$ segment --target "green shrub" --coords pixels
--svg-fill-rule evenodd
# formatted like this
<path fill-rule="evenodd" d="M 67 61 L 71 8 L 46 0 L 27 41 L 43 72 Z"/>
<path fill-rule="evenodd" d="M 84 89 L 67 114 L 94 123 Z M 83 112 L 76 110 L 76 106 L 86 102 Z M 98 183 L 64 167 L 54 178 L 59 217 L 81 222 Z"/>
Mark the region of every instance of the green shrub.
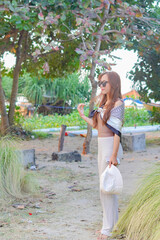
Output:
<path fill-rule="evenodd" d="M 49 138 L 50 136 L 50 138 L 54 136 L 53 135 L 48 133 L 42 132 L 32 132 L 32 136 L 34 136 L 34 138 L 45 139 L 45 138 Z"/>
<path fill-rule="evenodd" d="M 3 76 L 2 79 L 2 85 L 5 95 L 6 99 L 9 100 L 10 100 L 12 87 L 13 81 L 13 79 L 12 78 L 7 76 Z"/>
<path fill-rule="evenodd" d="M 150 121 L 153 125 L 154 122 L 160 123 L 160 109 L 158 109 L 155 107 L 153 107 L 153 111 L 151 112 L 151 116 Z"/>
<path fill-rule="evenodd" d="M 63 116 L 57 114 L 45 116 L 40 115 L 31 117 L 32 118 L 27 118 L 23 121 L 21 123 L 26 130 L 40 129 L 47 128 L 57 128 L 61 127 L 62 124 L 69 126 L 79 126 L 82 128 L 86 128 L 87 124 L 86 123 L 79 115 L 78 111 L 74 110 L 72 113 L 67 115 Z M 138 125 L 136 126 L 150 125 L 149 119 L 150 117 L 149 113 L 144 109 L 139 109 L 141 110 L 130 108 L 126 109 L 125 110 L 125 116 L 124 127 L 133 126 Z M 85 109 L 85 114 L 87 117 L 89 110 L 89 109 Z"/>
<path fill-rule="evenodd" d="M 159 240 L 160 238 L 160 195 L 159 197 L 160 189 L 160 166 L 157 166 L 157 168 L 143 180 L 143 183 L 131 199 L 127 208 L 121 216 L 115 228 L 118 229 L 114 233 L 114 237 L 124 234 L 126 235 L 127 239 L 144 240 Z"/>
<path fill-rule="evenodd" d="M 26 118 L 24 122 L 22 122 L 23 127 L 27 130 L 39 129 L 48 128 L 57 128 L 61 127 L 62 124 L 69 126 L 79 126 L 83 128 L 85 128 L 87 125 L 85 121 L 80 117 L 78 111 L 76 110 L 77 111 L 73 111 L 73 113 L 63 116 L 57 114 L 53 115 L 47 116 L 40 115 L 29 118 Z M 86 116 L 88 114 L 88 110 L 86 110 L 85 112 Z"/>
<path fill-rule="evenodd" d="M 34 178 L 33 173 L 29 173 L 25 171 L 23 166 L 22 165 L 22 156 L 18 150 L 17 143 L 16 141 L 7 136 L 5 137 L 0 138 L 0 198 L 2 199 L 6 199 L 14 197 L 15 198 L 23 198 L 26 194 L 30 193 L 34 193 L 36 189 L 35 179 Z"/>
<path fill-rule="evenodd" d="M 19 112 L 20 108 L 19 106 L 15 106 L 14 120 L 14 124 L 16 125 L 20 125 L 22 121 L 23 122 L 24 121 L 24 117 L 20 111 Z M 7 105 L 6 108 L 7 114 L 9 111 L 9 105 Z"/>
<path fill-rule="evenodd" d="M 149 118 L 150 120 L 150 116 L 148 112 L 146 111 L 148 110 L 143 109 L 129 108 L 125 108 L 125 112 L 124 127 L 132 126 L 136 125 L 137 126 L 150 125 Z"/>

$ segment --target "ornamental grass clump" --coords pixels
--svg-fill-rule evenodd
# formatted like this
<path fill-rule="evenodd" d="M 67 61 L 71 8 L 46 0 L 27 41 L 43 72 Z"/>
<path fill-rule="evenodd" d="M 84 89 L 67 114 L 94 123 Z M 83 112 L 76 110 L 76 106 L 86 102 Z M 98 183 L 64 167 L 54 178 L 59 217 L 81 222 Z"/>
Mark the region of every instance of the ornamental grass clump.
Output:
<path fill-rule="evenodd" d="M 124 234 L 127 240 L 160 240 L 160 165 L 155 170 L 143 180 L 142 184 L 135 194 L 133 196 L 127 208 L 120 218 L 116 226 L 118 230 L 114 231 L 114 237 Z"/>
<path fill-rule="evenodd" d="M 8 199 L 8 200 L 12 198 L 20 198 L 22 199 L 27 194 L 32 193 L 32 194 L 36 191 L 37 187 L 35 183 L 33 174 L 28 172 L 24 170 L 24 168 L 22 164 L 22 156 L 21 152 L 16 149 L 18 149 L 17 145 L 17 141 L 11 139 L 7 136 L 8 137 L 4 137 L 0 138 L 0 199 Z"/>

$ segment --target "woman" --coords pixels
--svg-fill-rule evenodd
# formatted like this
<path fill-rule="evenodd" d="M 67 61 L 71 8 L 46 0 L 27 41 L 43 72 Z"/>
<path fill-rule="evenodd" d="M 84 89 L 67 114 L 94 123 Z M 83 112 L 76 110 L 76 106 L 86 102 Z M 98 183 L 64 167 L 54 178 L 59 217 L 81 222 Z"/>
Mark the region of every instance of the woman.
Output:
<path fill-rule="evenodd" d="M 123 153 L 122 147 L 120 141 L 121 135 L 121 131 L 124 115 L 124 103 L 122 99 L 121 90 L 121 83 L 119 75 L 115 72 L 106 72 L 99 75 L 98 80 L 98 85 L 101 89 L 101 92 L 99 96 L 97 96 L 97 101 L 99 108 L 91 112 L 89 118 L 84 115 L 84 104 L 82 103 L 78 105 L 78 111 L 82 119 L 83 119 L 90 125 L 98 130 L 98 160 L 99 178 L 103 172 L 108 164 L 110 168 L 112 164 L 116 166 L 120 163 L 120 159 Z M 103 224 L 98 239 L 106 239 L 110 236 L 114 226 L 118 219 L 118 202 L 117 195 L 109 194 L 105 194 L 100 191 L 100 196 L 103 212 Z"/>

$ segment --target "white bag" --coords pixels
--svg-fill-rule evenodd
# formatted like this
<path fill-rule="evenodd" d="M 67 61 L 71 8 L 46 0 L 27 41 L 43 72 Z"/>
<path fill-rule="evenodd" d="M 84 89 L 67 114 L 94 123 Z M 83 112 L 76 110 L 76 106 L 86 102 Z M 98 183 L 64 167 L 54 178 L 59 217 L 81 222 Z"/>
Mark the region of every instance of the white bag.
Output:
<path fill-rule="evenodd" d="M 107 166 L 105 170 L 102 174 L 100 178 L 100 190 L 107 194 L 120 194 L 122 192 L 123 186 L 123 181 L 122 176 L 118 168 L 112 164 L 110 168 L 109 169 L 109 165 Z"/>

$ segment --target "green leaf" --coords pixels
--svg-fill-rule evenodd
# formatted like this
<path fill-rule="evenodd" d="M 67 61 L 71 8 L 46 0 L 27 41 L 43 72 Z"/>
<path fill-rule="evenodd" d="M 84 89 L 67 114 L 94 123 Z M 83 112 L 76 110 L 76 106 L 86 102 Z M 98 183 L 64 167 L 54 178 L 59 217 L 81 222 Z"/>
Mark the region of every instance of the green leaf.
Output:
<path fill-rule="evenodd" d="M 24 30 L 29 31 L 30 30 L 30 26 L 29 25 L 25 25 L 24 28 Z"/>
<path fill-rule="evenodd" d="M 86 1 L 84 4 L 84 8 L 88 8 L 89 4 L 90 4 L 90 0 L 87 1 L 87 0 Z"/>
<path fill-rule="evenodd" d="M 84 51 L 78 48 L 76 48 L 75 51 L 79 54 L 83 54 L 84 52 Z"/>
<path fill-rule="evenodd" d="M 9 9 L 13 12 L 16 12 L 16 9 L 12 6 L 11 2 L 9 5 Z"/>
<path fill-rule="evenodd" d="M 66 15 L 64 13 L 61 17 L 61 20 L 64 21 L 66 20 Z"/>
<path fill-rule="evenodd" d="M 127 27 L 126 32 L 127 34 L 131 34 L 132 32 L 132 30 L 128 28 Z"/>
<path fill-rule="evenodd" d="M 16 21 L 15 24 L 17 25 L 21 24 L 21 23 L 20 19 L 19 21 Z"/>
<path fill-rule="evenodd" d="M 133 42 L 131 42 L 127 41 L 126 43 L 129 47 L 133 46 Z"/>

